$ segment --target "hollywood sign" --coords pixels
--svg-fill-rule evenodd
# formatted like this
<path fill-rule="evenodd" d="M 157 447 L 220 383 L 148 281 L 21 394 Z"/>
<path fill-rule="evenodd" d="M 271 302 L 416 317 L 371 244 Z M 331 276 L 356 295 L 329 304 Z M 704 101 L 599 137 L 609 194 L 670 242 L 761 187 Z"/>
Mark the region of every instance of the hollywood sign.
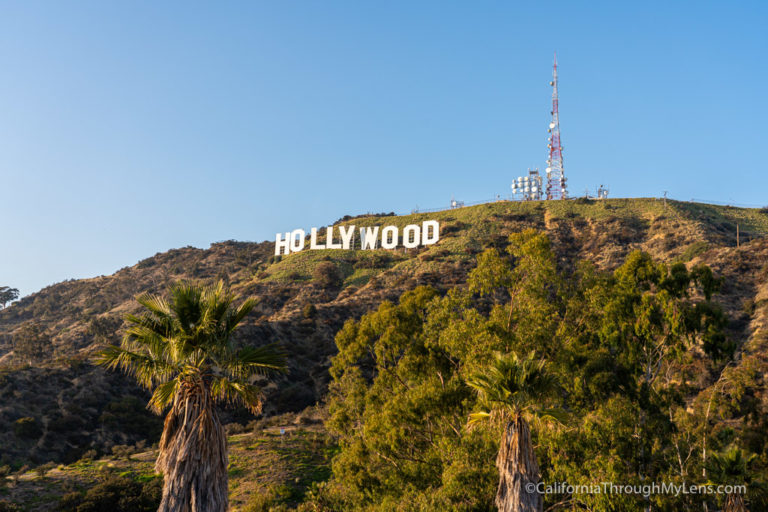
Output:
<path fill-rule="evenodd" d="M 388 249 L 394 249 L 400 246 L 407 248 L 413 248 L 435 244 L 439 241 L 439 222 L 434 220 L 427 220 L 420 225 L 414 224 L 403 227 L 402 234 L 397 226 L 373 227 L 363 227 L 359 229 L 361 250 Z M 318 243 L 318 228 L 311 228 L 309 239 L 309 250 L 332 249 L 341 249 L 348 250 L 356 247 L 355 242 L 355 225 L 331 227 L 325 228 L 325 243 Z M 302 229 L 297 229 L 290 232 L 276 234 L 275 255 L 288 254 L 303 251 L 306 245 L 306 232 Z"/>

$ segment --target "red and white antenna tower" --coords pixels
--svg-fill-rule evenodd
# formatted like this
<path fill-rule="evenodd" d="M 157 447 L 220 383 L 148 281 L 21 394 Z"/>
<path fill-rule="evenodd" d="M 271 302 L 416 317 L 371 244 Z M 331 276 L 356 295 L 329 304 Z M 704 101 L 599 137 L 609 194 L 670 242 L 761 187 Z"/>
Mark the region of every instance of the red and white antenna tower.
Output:
<path fill-rule="evenodd" d="M 559 114 L 558 85 L 556 52 L 555 54 L 553 72 L 553 80 L 549 83 L 553 87 L 552 100 L 553 104 L 551 113 L 552 119 L 548 130 L 550 134 L 548 141 L 549 157 L 547 161 L 546 174 L 547 179 L 546 196 L 546 200 L 559 199 L 567 199 L 567 191 L 566 180 L 563 168 L 563 160 L 560 131 Z"/>

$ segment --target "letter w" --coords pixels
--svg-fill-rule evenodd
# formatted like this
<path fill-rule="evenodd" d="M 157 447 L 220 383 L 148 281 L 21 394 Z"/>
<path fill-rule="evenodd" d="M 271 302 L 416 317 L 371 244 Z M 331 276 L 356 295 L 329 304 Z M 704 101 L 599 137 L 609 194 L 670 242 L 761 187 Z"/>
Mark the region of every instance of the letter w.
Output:
<path fill-rule="evenodd" d="M 372 250 L 376 248 L 376 244 L 379 230 L 378 226 L 371 228 L 360 228 L 361 238 L 361 249 L 365 250 L 366 249 Z M 369 230 L 371 234 L 369 236 Z"/>

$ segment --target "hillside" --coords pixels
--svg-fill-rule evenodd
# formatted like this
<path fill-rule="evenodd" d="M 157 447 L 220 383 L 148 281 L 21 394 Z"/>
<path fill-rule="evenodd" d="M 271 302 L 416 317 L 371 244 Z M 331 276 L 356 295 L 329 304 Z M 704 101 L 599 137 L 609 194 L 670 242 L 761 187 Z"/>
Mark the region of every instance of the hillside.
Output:
<path fill-rule="evenodd" d="M 282 436 L 277 427 L 261 428 L 230 435 L 228 441 L 230 452 L 229 479 L 231 509 L 236 510 L 257 510 L 264 505 L 297 505 L 315 482 L 327 479 L 330 472 L 330 459 L 333 449 L 327 435 L 318 426 L 289 427 Z M 49 465 L 43 470 L 23 470 L 5 479 L 8 483 L 14 482 L 4 494 L 9 501 L 23 504 L 33 510 L 58 510 L 62 496 L 76 496 L 78 492 L 92 488 L 96 482 L 119 478 L 127 478 L 159 491 L 159 480 L 152 469 L 158 453 L 156 449 L 139 448 L 100 457 L 87 457 L 70 464 Z M 117 487 L 117 492 L 124 492 L 124 488 Z"/>
<path fill-rule="evenodd" d="M 360 227 L 389 224 L 401 226 L 434 218 L 441 223 L 441 237 L 437 245 L 416 249 L 363 251 L 321 250 L 274 257 L 274 242 L 251 243 L 230 241 L 213 244 L 209 249 L 181 248 L 158 254 L 108 276 L 58 283 L 27 297 L 0 312 L 0 465 L 40 464 L 46 462 L 73 463 L 89 450 L 109 454 L 113 446 L 157 441 L 160 421 L 142 408 L 147 396 L 126 378 L 91 366 L 88 359 L 100 344 L 119 339 L 122 316 L 135 310 L 135 295 L 145 292 L 160 293 L 178 279 L 224 279 L 241 296 L 255 296 L 260 302 L 241 330 L 239 341 L 244 344 L 282 343 L 290 354 L 290 373 L 268 388 L 266 415 L 300 411 L 323 399 L 329 379 L 330 358 L 336 351 L 333 337 L 347 319 L 360 317 L 387 299 L 394 300 L 404 291 L 425 283 L 442 290 L 464 282 L 479 252 L 488 247 L 505 248 L 509 234 L 533 227 L 548 234 L 562 267 L 571 267 L 584 258 L 607 270 L 615 269 L 633 249 L 645 250 L 660 261 L 709 264 L 717 274 L 726 278 L 717 299 L 725 307 L 730 320 L 728 334 L 748 356 L 766 363 L 768 350 L 768 211 L 649 199 L 612 199 L 599 201 L 499 202 L 452 210 L 403 216 L 366 216 L 340 221 Z M 33 360 L 20 359 L 13 349 L 33 323 L 50 337 L 50 347 Z M 318 264 L 331 261 L 341 273 L 337 283 L 321 284 L 313 276 Z M 244 424 L 254 418 L 243 410 L 228 411 L 228 420 Z M 737 248 L 736 227 L 741 234 Z"/>

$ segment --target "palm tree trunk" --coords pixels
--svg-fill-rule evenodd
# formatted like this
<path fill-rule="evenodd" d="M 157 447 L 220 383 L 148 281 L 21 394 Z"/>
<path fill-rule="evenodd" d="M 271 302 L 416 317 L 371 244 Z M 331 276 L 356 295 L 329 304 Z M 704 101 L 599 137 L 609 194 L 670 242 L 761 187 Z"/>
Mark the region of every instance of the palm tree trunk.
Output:
<path fill-rule="evenodd" d="M 187 381 L 182 384 L 182 389 L 176 396 L 171 410 L 166 417 L 155 470 L 164 474 L 163 496 L 158 512 L 226 512 L 228 505 L 228 457 L 225 432 L 216 412 L 207 386 L 201 381 Z"/>
<path fill-rule="evenodd" d="M 732 493 L 727 495 L 723 512 L 748 512 L 744 502 L 743 496 L 739 494 Z"/>
<path fill-rule="evenodd" d="M 499 512 L 541 512 L 543 508 L 542 495 L 537 492 L 536 485 L 540 482 L 539 475 L 539 469 L 531 441 L 529 428 L 526 421 L 518 415 L 506 425 L 496 462 L 500 477 L 495 503 L 498 508 Z"/>

